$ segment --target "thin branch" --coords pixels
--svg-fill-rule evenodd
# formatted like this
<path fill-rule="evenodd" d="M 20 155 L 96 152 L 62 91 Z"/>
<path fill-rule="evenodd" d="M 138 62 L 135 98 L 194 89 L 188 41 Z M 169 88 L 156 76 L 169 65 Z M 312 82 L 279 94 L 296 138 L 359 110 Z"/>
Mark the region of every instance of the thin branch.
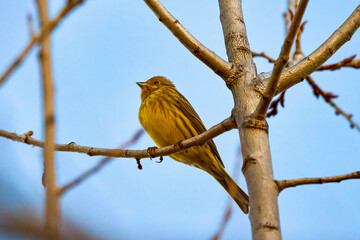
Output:
<path fill-rule="evenodd" d="M 45 230 L 49 239 L 60 239 L 60 213 L 57 193 L 54 150 L 55 150 L 55 120 L 54 97 L 54 86 L 52 73 L 51 52 L 51 47 L 50 36 L 45 36 L 40 42 L 40 50 L 39 57 L 42 80 L 43 95 L 44 115 L 45 135 L 45 139 L 43 155 L 44 161 L 44 172 L 46 187 L 46 193 L 45 224 Z M 48 7 L 47 0 L 36 0 L 40 25 L 41 27 L 47 24 L 48 20 Z"/>
<path fill-rule="evenodd" d="M 301 61 L 295 65 L 285 70 L 281 76 L 277 89 L 277 93 L 281 93 L 281 92 L 302 81 L 305 77 L 309 75 L 317 69 L 326 61 L 342 46 L 348 41 L 350 40 L 353 35 L 360 26 L 360 4 L 340 27 L 318 48 L 312 53 Z M 262 84 L 258 84 L 259 88 L 258 90 L 263 92 L 265 90 L 263 86 L 267 86 L 270 80 L 270 73 L 264 73 L 259 75 L 260 79 L 262 79 Z"/>
<path fill-rule="evenodd" d="M 157 0 L 144 0 L 145 2 L 155 14 L 158 18 L 173 34 L 192 54 L 205 64 L 211 69 L 218 75 L 224 79 L 226 79 L 230 74 L 231 64 L 227 62 L 220 57 L 215 53 L 207 48 L 202 44 L 183 27 L 178 20 L 173 17 L 161 3 Z"/>
<path fill-rule="evenodd" d="M 358 59 L 354 60 L 354 59 L 356 56 L 357 55 L 353 55 L 341 61 L 333 64 L 325 65 L 322 66 L 317 69 L 317 71 L 331 70 L 332 71 L 337 70 L 343 67 L 346 67 L 358 69 L 360 68 L 360 59 Z"/>
<path fill-rule="evenodd" d="M 304 30 L 305 25 L 307 22 L 308 21 L 304 21 L 300 26 L 297 33 L 295 47 L 295 51 L 293 57 L 293 64 L 297 63 L 304 58 L 304 55 L 301 48 L 301 37 Z"/>
<path fill-rule="evenodd" d="M 262 57 L 268 60 L 269 63 L 275 63 L 276 61 L 276 60 L 270 57 L 266 54 L 264 52 L 260 53 L 257 53 L 252 51 L 251 54 L 252 52 L 253 57 Z"/>
<path fill-rule="evenodd" d="M 344 180 L 356 179 L 360 179 L 360 171 L 359 171 L 351 173 L 342 175 L 328 177 L 316 178 L 305 178 L 286 180 L 276 181 L 279 191 L 279 193 L 286 188 L 294 187 L 302 185 L 315 184 L 331 183 L 340 182 Z"/>
<path fill-rule="evenodd" d="M 105 156 L 121 158 L 133 158 L 137 159 L 146 158 L 152 158 L 169 155 L 194 146 L 198 145 L 203 144 L 208 141 L 225 132 L 236 128 L 236 125 L 232 118 L 228 118 L 206 131 L 194 137 L 184 140 L 183 140 L 176 144 L 156 149 L 138 150 L 111 149 L 99 148 L 78 145 L 73 142 L 66 144 L 55 144 L 55 151 L 74 152 L 86 154 L 90 156 Z M 0 130 L 0 136 L 19 142 L 26 143 L 26 144 L 43 148 L 44 146 L 44 142 L 27 136 Z"/>
<path fill-rule="evenodd" d="M 111 157 L 105 157 L 100 161 L 93 167 L 89 169 L 76 178 L 59 189 L 59 195 L 62 195 L 69 190 L 86 180 L 95 173 L 102 169 L 102 168 L 114 158 Z M 134 135 L 131 139 L 119 146 L 119 149 L 127 148 L 132 145 L 136 143 L 144 133 L 144 129 L 140 128 Z"/>
<path fill-rule="evenodd" d="M 268 112 L 267 113 L 266 117 L 268 117 L 269 119 L 269 117 L 277 115 L 278 111 L 278 107 L 279 103 L 284 109 L 285 95 L 286 91 L 282 92 L 278 98 L 271 103 L 269 109 L 272 109 Z"/>
<path fill-rule="evenodd" d="M 291 24 L 283 45 L 278 59 L 274 66 L 270 80 L 265 92 L 257 109 L 254 115 L 254 118 L 260 120 L 264 120 L 266 116 L 266 113 L 268 109 L 272 99 L 276 92 L 278 83 L 280 79 L 283 70 L 285 66 L 289 59 L 290 52 L 304 13 L 309 0 L 302 0 L 297 8 L 295 13 L 294 18 Z"/>
<path fill-rule="evenodd" d="M 309 75 L 306 79 L 307 81 L 313 89 L 314 93 L 315 96 L 318 97 L 320 96 L 335 109 L 335 114 L 337 115 L 341 115 L 347 119 L 349 123 L 351 128 L 354 128 L 360 131 L 360 126 L 352 120 L 353 115 L 352 114 L 348 114 L 346 113 L 332 101 L 333 98 L 337 98 L 338 96 L 328 92 L 323 91 L 315 82 Z"/>
<path fill-rule="evenodd" d="M 86 0 L 68 0 L 64 7 L 61 10 L 55 18 L 48 20 L 44 26 L 42 26 L 40 32 L 37 34 L 33 33 L 30 40 L 23 50 L 21 52 L 8 67 L 0 77 L 0 87 L 5 81 L 11 74 L 24 60 L 36 44 L 41 41 L 44 37 L 48 36 L 58 25 L 64 18 L 67 15 L 77 6 L 84 2 Z"/>

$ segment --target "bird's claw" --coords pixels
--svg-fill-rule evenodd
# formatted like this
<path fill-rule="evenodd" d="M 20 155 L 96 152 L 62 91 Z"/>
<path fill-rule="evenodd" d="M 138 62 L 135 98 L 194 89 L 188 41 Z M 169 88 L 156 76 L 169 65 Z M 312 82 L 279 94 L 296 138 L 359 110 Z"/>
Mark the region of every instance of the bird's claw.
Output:
<path fill-rule="evenodd" d="M 163 156 L 160 156 L 159 161 L 155 161 L 158 163 L 161 163 L 163 160 Z"/>
<path fill-rule="evenodd" d="M 159 148 L 155 146 L 153 147 L 149 147 L 147 150 L 148 155 L 150 159 L 151 161 L 153 157 L 152 154 L 153 156 L 153 151 Z"/>

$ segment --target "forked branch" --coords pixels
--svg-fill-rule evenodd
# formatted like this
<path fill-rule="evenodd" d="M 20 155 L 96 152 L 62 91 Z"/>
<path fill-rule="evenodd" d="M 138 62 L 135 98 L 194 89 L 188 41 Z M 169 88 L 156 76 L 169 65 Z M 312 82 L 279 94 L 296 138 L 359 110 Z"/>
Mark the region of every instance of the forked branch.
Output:
<path fill-rule="evenodd" d="M 278 83 L 280 79 L 281 74 L 285 66 L 289 59 L 289 55 L 297 33 L 299 27 L 304 13 L 309 0 L 302 0 L 296 10 L 293 20 L 291 24 L 283 45 L 278 59 L 274 66 L 269 82 L 258 107 L 254 115 L 254 118 L 260 120 L 264 120 L 266 116 L 266 113 L 268 109 L 272 99 L 276 92 Z"/>
<path fill-rule="evenodd" d="M 360 4 L 348 18 L 327 40 L 318 48 L 312 53 L 301 61 L 293 66 L 285 70 L 281 76 L 279 83 L 277 87 L 277 93 L 281 93 L 281 92 L 302 81 L 305 77 L 309 75 L 317 69 L 326 61 L 342 46 L 348 41 L 350 40 L 353 35 L 360 26 Z M 262 86 L 266 86 L 270 81 L 270 73 L 267 73 L 258 75 L 263 80 L 263 84 L 259 85 L 259 91 L 265 91 Z"/>
<path fill-rule="evenodd" d="M 8 67 L 0 77 L 0 85 L 5 82 L 5 81 L 11 74 L 23 61 L 36 44 L 41 41 L 44 37 L 48 36 L 58 25 L 64 18 L 67 15 L 76 7 L 85 1 L 86 0 L 68 0 L 64 7 L 61 10 L 56 17 L 47 21 L 45 25 L 41 27 L 41 29 L 38 34 L 31 34 L 31 38 L 29 42 L 26 46 L 21 52 Z"/>

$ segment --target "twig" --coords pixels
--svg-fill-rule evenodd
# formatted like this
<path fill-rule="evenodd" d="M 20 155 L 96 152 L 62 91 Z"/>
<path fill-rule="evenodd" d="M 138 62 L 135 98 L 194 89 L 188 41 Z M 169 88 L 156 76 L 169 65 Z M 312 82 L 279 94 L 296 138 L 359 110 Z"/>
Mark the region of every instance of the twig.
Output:
<path fill-rule="evenodd" d="M 76 178 L 59 189 L 59 195 L 62 195 L 69 190 L 78 185 L 100 170 L 101 169 L 114 158 L 110 157 L 105 157 L 100 161 L 93 167 L 89 169 Z M 144 129 L 140 128 L 134 135 L 131 139 L 119 146 L 120 149 L 126 148 L 136 143 L 144 133 Z"/>
<path fill-rule="evenodd" d="M 332 183 L 336 182 L 340 182 L 344 180 L 355 179 L 360 179 L 360 171 L 342 175 L 328 177 L 316 178 L 305 178 L 286 180 L 276 181 L 279 191 L 279 193 L 286 188 L 294 187 L 302 185 L 315 184 Z"/>
<path fill-rule="evenodd" d="M 163 156 L 178 152 L 197 145 L 203 144 L 213 138 L 225 132 L 236 128 L 236 125 L 232 118 L 228 118 L 206 131 L 196 136 L 179 142 L 179 143 L 165 147 L 155 149 L 151 151 L 151 157 L 155 158 L 156 157 Z M 145 158 L 149 158 L 149 153 L 147 149 L 143 150 L 135 150 L 113 149 L 97 148 L 85 146 L 78 145 L 73 142 L 67 144 L 55 144 L 55 151 L 74 152 L 86 154 L 90 156 L 106 156 L 122 158 L 133 158 L 138 159 Z M 26 137 L 15 133 L 11 133 L 0 129 L 0 136 L 10 139 L 14 141 L 26 143 L 26 144 L 43 148 L 44 146 L 44 142 L 30 137 Z"/>
<path fill-rule="evenodd" d="M 210 239 L 213 240 L 217 240 L 221 239 L 221 237 L 224 231 L 226 226 L 230 219 L 232 212 L 233 201 L 230 196 L 228 199 L 226 207 L 221 224 L 218 230 L 215 235 Z M 241 147 L 239 146 L 237 151 L 236 158 L 234 164 L 233 179 L 235 180 L 239 178 L 240 169 L 241 169 L 242 158 L 241 151 Z"/>
<path fill-rule="evenodd" d="M 264 120 L 266 116 L 267 111 L 272 99 L 276 92 L 278 83 L 280 79 L 281 74 L 285 66 L 289 59 L 289 54 L 297 32 L 299 27 L 308 2 L 310 0 L 302 0 L 297 8 L 292 22 L 286 37 L 283 45 L 278 59 L 274 66 L 270 80 L 268 85 L 264 93 L 260 103 L 254 115 L 254 118 L 260 120 Z"/>
<path fill-rule="evenodd" d="M 280 95 L 276 100 L 272 101 L 271 105 L 270 105 L 269 109 L 271 109 L 267 114 L 266 116 L 269 118 L 269 117 L 277 115 L 278 111 L 278 106 L 280 102 L 280 104 L 284 109 L 285 93 L 287 91 L 285 91 L 280 94 Z"/>
<path fill-rule="evenodd" d="M 333 98 L 337 98 L 338 96 L 328 92 L 323 91 L 315 82 L 309 75 L 306 79 L 307 81 L 313 89 L 314 95 L 317 97 L 321 96 L 321 97 L 335 109 L 335 114 L 344 116 L 348 121 L 350 123 L 350 127 L 353 128 L 358 129 L 356 130 L 360 131 L 360 126 L 352 120 L 353 115 L 352 114 L 348 114 L 346 113 L 332 101 Z"/>
<path fill-rule="evenodd" d="M 356 56 L 357 55 L 353 55 L 337 63 L 326 65 L 324 65 L 318 68 L 317 71 L 331 70 L 332 71 L 339 69 L 343 67 L 348 67 L 358 69 L 360 68 L 360 59 L 358 59 L 354 60 L 354 59 Z"/>
<path fill-rule="evenodd" d="M 64 18 L 69 13 L 77 6 L 84 2 L 86 0 L 68 0 L 64 7 L 62 9 L 55 18 L 48 20 L 44 26 L 42 26 L 40 32 L 37 34 L 34 33 L 31 38 L 29 42 L 26 46 L 10 65 L 8 67 L 1 76 L 0 79 L 0 85 L 5 82 L 5 81 L 10 75 L 23 61 L 36 44 L 41 41 L 44 37 L 48 36 L 58 25 Z"/>
<path fill-rule="evenodd" d="M 218 75 L 224 79 L 225 79 L 230 75 L 231 65 L 220 57 L 215 53 L 207 48 L 202 44 L 193 36 L 180 24 L 178 20 L 173 17 L 161 3 L 157 0 L 144 0 L 145 2 L 155 14 L 158 18 L 174 35 L 192 54 L 205 64 L 211 69 Z"/>
<path fill-rule="evenodd" d="M 55 121 L 54 98 L 54 87 L 52 74 L 51 53 L 51 46 L 50 37 L 46 35 L 40 42 L 40 49 L 39 58 L 42 78 L 43 96 L 44 114 L 45 136 L 45 141 L 43 154 L 44 160 L 44 173 L 46 185 L 46 199 L 45 218 L 45 230 L 49 239 L 60 239 L 60 216 L 55 173 L 55 159 L 54 154 L 55 146 Z M 44 26 L 48 21 L 48 9 L 47 0 L 36 0 L 39 18 L 40 26 Z"/>
<path fill-rule="evenodd" d="M 297 33 L 296 41 L 295 46 L 294 59 L 297 59 L 302 60 L 302 59 L 304 56 L 302 52 L 301 45 L 301 37 L 304 30 L 305 25 L 307 22 L 308 21 L 304 21 L 300 26 Z"/>
<path fill-rule="evenodd" d="M 269 63 L 275 63 L 276 61 L 276 60 L 270 57 L 266 54 L 264 52 L 260 53 L 257 53 L 252 51 L 251 54 L 252 52 L 253 57 L 262 57 L 268 60 Z"/>
<path fill-rule="evenodd" d="M 307 76 L 317 69 L 327 60 L 342 46 L 348 41 L 350 40 L 353 35 L 360 26 L 360 4 L 340 27 L 319 47 L 312 53 L 301 61 L 295 65 L 285 70 L 281 76 L 280 80 L 277 87 L 277 93 L 280 93 L 285 90 L 298 83 Z M 263 86 L 267 86 L 270 80 L 270 73 L 259 74 L 260 79 L 262 79 L 262 84 L 258 84 L 258 91 L 262 92 L 266 91 Z"/>

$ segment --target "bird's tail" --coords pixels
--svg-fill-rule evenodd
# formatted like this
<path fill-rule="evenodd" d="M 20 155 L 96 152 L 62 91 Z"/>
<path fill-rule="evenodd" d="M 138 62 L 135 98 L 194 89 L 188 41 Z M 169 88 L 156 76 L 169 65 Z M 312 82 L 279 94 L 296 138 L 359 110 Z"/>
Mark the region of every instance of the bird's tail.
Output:
<path fill-rule="evenodd" d="M 216 174 L 212 174 L 214 178 L 218 181 L 229 194 L 245 214 L 248 214 L 249 210 L 249 198 L 248 196 L 236 183 L 226 171 L 225 169 L 222 169 L 221 174 L 217 173 Z"/>

